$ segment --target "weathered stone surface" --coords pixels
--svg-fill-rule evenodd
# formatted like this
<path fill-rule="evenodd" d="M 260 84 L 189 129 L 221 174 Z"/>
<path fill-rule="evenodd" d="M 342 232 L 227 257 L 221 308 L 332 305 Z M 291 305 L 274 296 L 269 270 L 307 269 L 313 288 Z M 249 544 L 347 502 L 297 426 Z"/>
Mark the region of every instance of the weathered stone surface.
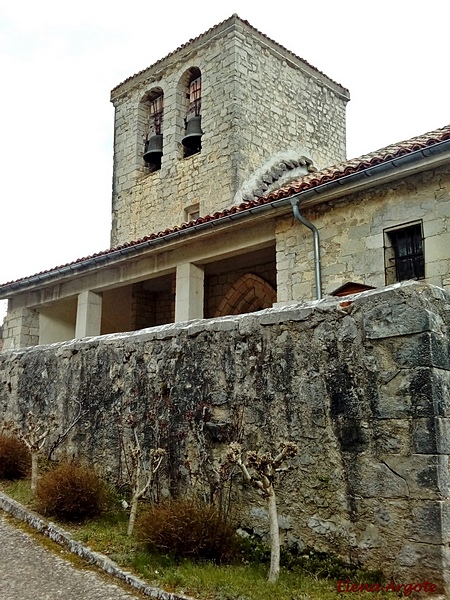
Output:
<path fill-rule="evenodd" d="M 418 453 L 429 453 L 450 454 L 450 419 L 446 418 L 431 417 L 426 419 L 414 419 L 412 423 L 412 432 L 413 452 Z"/>
<path fill-rule="evenodd" d="M 385 458 L 384 462 L 389 469 L 406 483 L 408 491 L 409 498 L 435 498 L 444 499 L 448 497 L 449 482 L 448 465 L 448 455 L 416 454 L 412 454 L 405 456 L 393 455 Z"/>
<path fill-rule="evenodd" d="M 444 324 L 441 318 L 425 309 L 415 308 L 402 304 L 398 305 L 383 305 L 375 307 L 364 314 L 364 328 L 365 334 L 368 339 L 378 339 L 431 331 L 441 333 L 444 327 Z"/>
<path fill-rule="evenodd" d="M 399 366 L 427 366 L 450 370 L 450 363 L 449 342 L 447 337 L 433 333 L 424 333 L 419 335 L 410 337 L 403 339 L 402 343 L 397 352 L 397 358 Z"/>
<path fill-rule="evenodd" d="M 364 498 L 405 498 L 409 497 L 409 491 L 408 484 L 404 477 L 392 469 L 386 464 L 378 462 L 360 459 L 356 465 L 354 478 L 353 489 L 355 494 Z"/>
<path fill-rule="evenodd" d="M 448 503 L 444 501 L 435 501 L 431 502 L 421 503 L 413 507 L 412 512 L 413 518 L 411 528 L 411 540 L 422 543 L 429 543 L 434 544 L 438 541 L 442 544 L 448 544 L 450 540 L 450 511 Z"/>

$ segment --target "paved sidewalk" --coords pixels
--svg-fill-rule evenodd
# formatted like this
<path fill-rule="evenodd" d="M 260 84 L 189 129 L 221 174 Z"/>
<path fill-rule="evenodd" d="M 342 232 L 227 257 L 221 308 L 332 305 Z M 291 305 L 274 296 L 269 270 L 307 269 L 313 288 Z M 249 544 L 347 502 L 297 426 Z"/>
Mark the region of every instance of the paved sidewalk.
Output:
<path fill-rule="evenodd" d="M 0 600 L 9 600 L 135 600 L 143 596 L 131 593 L 111 582 L 101 575 L 88 569 L 78 569 L 71 563 L 39 543 L 32 537 L 10 523 L 4 517 L 0 515 Z M 66 553 L 61 549 L 61 555 Z"/>

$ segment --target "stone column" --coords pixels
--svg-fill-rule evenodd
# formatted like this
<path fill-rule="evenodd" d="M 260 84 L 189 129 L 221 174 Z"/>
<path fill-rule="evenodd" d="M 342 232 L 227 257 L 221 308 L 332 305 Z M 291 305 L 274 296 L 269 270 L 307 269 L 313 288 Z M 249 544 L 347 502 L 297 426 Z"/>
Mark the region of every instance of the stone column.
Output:
<path fill-rule="evenodd" d="M 91 291 L 83 291 L 78 296 L 77 315 L 76 319 L 75 338 L 82 338 L 88 336 L 100 335 L 101 325 L 102 301 L 102 297 L 99 295 Z"/>
<path fill-rule="evenodd" d="M 176 275 L 175 321 L 176 322 L 184 321 L 199 318 L 203 318 L 204 290 L 204 270 L 190 263 L 185 263 L 177 266 Z"/>

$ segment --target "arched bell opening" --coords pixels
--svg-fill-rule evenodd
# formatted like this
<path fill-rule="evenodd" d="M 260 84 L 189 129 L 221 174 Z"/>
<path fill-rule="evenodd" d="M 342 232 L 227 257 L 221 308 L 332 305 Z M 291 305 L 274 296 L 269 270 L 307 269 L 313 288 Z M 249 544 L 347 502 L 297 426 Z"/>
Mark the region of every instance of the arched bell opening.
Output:
<path fill-rule="evenodd" d="M 143 149 L 143 160 L 150 171 L 160 170 L 163 153 L 163 127 L 164 105 L 164 94 L 160 88 L 156 88 L 147 93 L 144 103 L 147 109 L 148 119 L 147 130 L 143 137 L 144 146 Z"/>
<path fill-rule="evenodd" d="M 201 126 L 201 110 L 202 90 L 201 71 L 196 67 L 191 67 L 182 78 L 184 81 L 186 104 L 185 108 L 184 127 L 184 134 L 181 141 L 183 148 L 183 156 L 188 157 L 201 151 L 201 140 L 203 133 Z"/>

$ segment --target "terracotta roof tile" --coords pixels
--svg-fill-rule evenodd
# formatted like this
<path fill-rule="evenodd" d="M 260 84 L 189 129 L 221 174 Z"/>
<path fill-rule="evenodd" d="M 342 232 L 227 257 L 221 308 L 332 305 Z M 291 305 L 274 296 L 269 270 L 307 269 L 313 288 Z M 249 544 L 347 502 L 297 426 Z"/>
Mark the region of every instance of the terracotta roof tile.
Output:
<path fill-rule="evenodd" d="M 38 277 L 69 268 L 76 271 L 77 266 L 82 266 L 83 262 L 103 257 L 117 253 L 126 248 L 135 247 L 149 241 L 168 236 L 182 230 L 191 229 L 194 234 L 196 226 L 223 218 L 297 194 L 305 190 L 314 188 L 331 181 L 336 181 L 344 177 L 364 170 L 371 167 L 439 143 L 450 139 L 450 125 L 402 142 L 396 143 L 357 158 L 351 159 L 314 173 L 310 173 L 298 180 L 293 182 L 266 196 L 237 205 L 211 215 L 202 216 L 193 221 L 169 228 L 156 233 L 152 233 L 134 241 L 126 242 L 116 247 L 81 258 L 69 263 L 0 285 L 0 290 L 3 286 L 25 282 L 29 279 Z"/>
<path fill-rule="evenodd" d="M 411 153 L 450 139 L 450 124 L 444 127 L 401 142 L 396 143 L 354 159 L 347 160 L 316 172 L 311 173 L 296 181 L 291 182 L 287 185 L 266 196 L 265 201 L 273 201 L 281 198 L 288 197 L 299 192 L 322 185 L 330 181 L 337 180 L 345 176 L 353 174 Z"/>

